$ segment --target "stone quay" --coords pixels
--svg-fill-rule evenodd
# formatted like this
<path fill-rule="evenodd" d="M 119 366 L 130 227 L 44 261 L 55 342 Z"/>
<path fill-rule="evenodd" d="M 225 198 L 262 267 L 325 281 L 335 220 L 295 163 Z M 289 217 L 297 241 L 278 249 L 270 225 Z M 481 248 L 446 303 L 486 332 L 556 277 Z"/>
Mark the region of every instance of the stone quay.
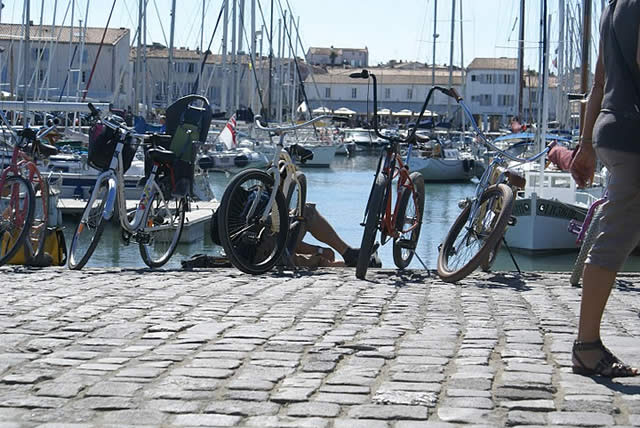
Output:
<path fill-rule="evenodd" d="M 0 317 L 0 427 L 57 427 L 194 426 L 391 428 L 477 426 L 640 426 L 640 378 L 607 379 L 578 376 L 571 372 L 571 344 L 575 338 L 581 289 L 569 286 L 567 273 L 478 273 L 457 284 L 446 284 L 427 271 L 372 270 L 367 281 L 356 280 L 353 269 L 328 269 L 249 276 L 232 269 L 160 270 L 88 269 L 78 272 L 60 268 L 1 267 L 2 287 Z M 603 340 L 623 361 L 640 364 L 639 274 L 621 274 L 604 316 Z"/>

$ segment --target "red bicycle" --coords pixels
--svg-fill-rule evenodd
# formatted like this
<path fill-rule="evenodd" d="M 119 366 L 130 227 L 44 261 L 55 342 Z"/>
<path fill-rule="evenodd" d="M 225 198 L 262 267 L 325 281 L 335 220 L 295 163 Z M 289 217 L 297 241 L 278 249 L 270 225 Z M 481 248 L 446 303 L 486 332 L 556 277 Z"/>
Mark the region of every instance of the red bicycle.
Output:
<path fill-rule="evenodd" d="M 58 152 L 56 148 L 40 141 L 56 128 L 57 123 L 49 121 L 48 126 L 37 132 L 28 127 L 18 131 L 13 131 L 4 113 L 0 110 L 0 119 L 10 133 L 14 143 L 12 148 L 5 144 L 6 151 L 11 148 L 12 152 L 9 163 L 0 173 L 0 265 L 4 265 L 16 255 L 20 249 L 24 248 L 23 261 L 33 265 L 48 265 L 44 249 L 49 210 L 49 191 L 48 180 L 42 176 L 36 164 L 37 159 L 44 159 Z"/>
<path fill-rule="evenodd" d="M 393 239 L 393 254 L 394 262 L 399 269 L 404 269 L 409 265 L 415 253 L 422 223 L 425 196 L 424 179 L 419 172 L 409 172 L 408 166 L 417 127 L 421 120 L 434 90 L 429 92 L 416 123 L 405 139 L 396 135 L 388 136 L 381 134 L 378 128 L 377 105 L 377 80 L 373 73 L 364 70 L 359 73 L 352 73 L 350 77 L 367 79 L 371 77 L 373 84 L 373 127 L 377 136 L 389 141 L 381 154 L 365 212 L 364 231 L 356 268 L 356 278 L 365 279 L 373 251 L 377 232 L 381 231 L 381 244 L 384 245 L 389 239 Z M 400 143 L 408 143 L 407 158 L 403 161 L 399 151 Z M 393 182 L 397 179 L 395 201 L 393 201 Z"/>

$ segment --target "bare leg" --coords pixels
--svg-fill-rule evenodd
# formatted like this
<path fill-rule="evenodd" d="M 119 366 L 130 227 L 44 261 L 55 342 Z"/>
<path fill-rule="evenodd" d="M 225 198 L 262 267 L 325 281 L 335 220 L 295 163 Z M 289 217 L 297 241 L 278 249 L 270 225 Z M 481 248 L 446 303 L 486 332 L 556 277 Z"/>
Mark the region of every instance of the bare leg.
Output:
<path fill-rule="evenodd" d="M 595 369 L 606 354 L 600 346 L 589 346 L 590 343 L 600 342 L 600 327 L 603 313 L 616 277 L 616 272 L 591 264 L 585 264 L 583 276 L 583 284 L 578 335 L 578 341 L 587 345 L 574 345 L 572 360 L 573 359 L 574 371 L 576 366 L 583 369 Z M 633 376 L 638 374 L 637 369 L 624 365 L 618 360 L 619 364 L 618 368 L 611 366 L 601 373 L 607 376 L 611 375 L 618 376 Z"/>
<path fill-rule="evenodd" d="M 578 335 L 578 341 L 590 342 L 597 341 L 600 337 L 600 326 L 604 310 L 610 294 L 617 273 L 592 264 L 586 264 L 584 269 L 583 278 L 583 284 Z"/>

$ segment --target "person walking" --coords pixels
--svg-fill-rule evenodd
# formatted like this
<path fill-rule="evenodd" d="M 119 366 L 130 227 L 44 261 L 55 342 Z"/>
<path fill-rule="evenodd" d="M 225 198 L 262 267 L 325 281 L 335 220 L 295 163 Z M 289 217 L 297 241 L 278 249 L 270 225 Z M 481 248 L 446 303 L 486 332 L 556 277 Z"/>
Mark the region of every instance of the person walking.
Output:
<path fill-rule="evenodd" d="M 593 85 L 588 99 L 580 144 L 571 165 L 572 175 L 579 186 L 584 187 L 592 181 L 597 157 L 604 163 L 612 176 L 608 189 L 608 200 L 603 206 L 601 229 L 585 263 L 577 340 L 573 344 L 572 354 L 573 372 L 585 375 L 600 375 L 606 377 L 638 376 L 638 370 L 624 363 L 603 345 L 600 335 L 600 327 L 604 310 L 617 274 L 628 256 L 640 240 L 640 146 L 640 65 L 640 0 L 610 0 L 602 15 L 600 25 L 600 44 Z"/>

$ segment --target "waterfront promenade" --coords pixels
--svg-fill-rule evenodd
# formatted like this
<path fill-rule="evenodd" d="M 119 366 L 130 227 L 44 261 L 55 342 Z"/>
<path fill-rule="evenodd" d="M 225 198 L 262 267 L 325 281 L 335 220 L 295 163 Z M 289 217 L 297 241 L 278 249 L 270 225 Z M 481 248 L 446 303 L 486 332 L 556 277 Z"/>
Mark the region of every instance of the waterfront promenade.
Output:
<path fill-rule="evenodd" d="M 233 269 L 169 271 L 32 269 L 0 267 L 2 287 L 0 317 L 0 427 L 179 426 L 322 427 L 420 427 L 532 425 L 583 426 L 640 425 L 640 378 L 608 380 L 572 375 L 570 349 L 576 328 L 580 289 L 569 287 L 567 274 L 477 274 L 456 285 L 444 283 L 420 270 L 399 274 L 390 270 L 371 271 L 368 282 L 356 280 L 352 269 L 247 276 Z M 625 360 L 640 364 L 639 274 L 622 274 L 605 316 L 603 339 Z"/>

